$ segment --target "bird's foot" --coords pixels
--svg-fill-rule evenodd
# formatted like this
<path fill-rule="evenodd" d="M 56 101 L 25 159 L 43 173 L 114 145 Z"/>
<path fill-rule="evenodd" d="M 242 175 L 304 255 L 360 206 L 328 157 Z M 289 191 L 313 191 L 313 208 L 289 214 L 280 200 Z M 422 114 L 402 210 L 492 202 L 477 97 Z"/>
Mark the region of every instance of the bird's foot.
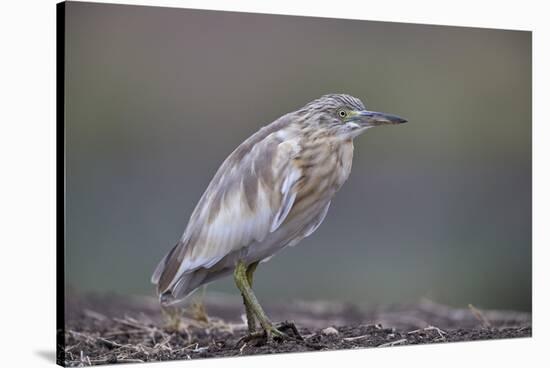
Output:
<path fill-rule="evenodd" d="M 242 338 L 237 342 L 236 347 L 240 347 L 245 344 L 256 346 L 266 345 L 275 342 L 282 342 L 286 340 L 298 342 L 305 341 L 298 331 L 298 330 L 293 322 L 285 321 L 276 326 L 270 325 L 262 331 L 254 332 L 250 333 Z"/>
<path fill-rule="evenodd" d="M 280 337 L 295 341 L 297 340 L 302 341 L 304 340 L 300 333 L 299 332 L 294 322 L 290 321 L 285 321 L 280 323 L 279 323 L 276 328 L 273 328 L 279 333 L 284 333 L 282 334 L 286 336 L 278 336 Z"/>

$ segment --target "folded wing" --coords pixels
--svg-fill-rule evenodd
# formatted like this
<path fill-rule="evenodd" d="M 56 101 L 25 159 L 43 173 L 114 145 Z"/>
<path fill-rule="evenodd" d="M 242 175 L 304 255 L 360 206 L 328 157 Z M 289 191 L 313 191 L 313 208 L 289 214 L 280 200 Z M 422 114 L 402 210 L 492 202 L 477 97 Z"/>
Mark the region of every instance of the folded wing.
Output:
<path fill-rule="evenodd" d="M 198 270 L 212 268 L 228 254 L 246 247 L 256 242 L 261 242 L 269 233 L 278 229 L 284 221 L 291 209 L 296 197 L 296 184 L 301 177 L 302 173 L 292 160 L 300 151 L 298 141 L 281 131 L 276 122 L 264 128 L 244 142 L 226 159 L 212 180 L 191 216 L 187 227 L 181 239 L 159 264 L 152 277 L 152 282 L 156 284 L 159 294 L 172 293 L 174 298 L 182 298 L 191 291 L 182 285 L 188 275 Z"/>

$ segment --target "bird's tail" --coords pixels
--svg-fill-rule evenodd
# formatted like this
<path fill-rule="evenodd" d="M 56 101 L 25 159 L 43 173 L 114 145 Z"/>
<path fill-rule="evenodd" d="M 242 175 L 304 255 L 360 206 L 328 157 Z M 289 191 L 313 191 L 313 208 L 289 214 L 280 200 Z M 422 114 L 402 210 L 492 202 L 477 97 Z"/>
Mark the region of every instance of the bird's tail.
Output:
<path fill-rule="evenodd" d="M 157 266 L 154 271 L 151 278 L 151 282 L 157 286 L 157 292 L 161 305 L 168 306 L 176 304 L 180 302 L 191 294 L 200 286 L 203 284 L 208 275 L 208 271 L 204 269 L 199 269 L 189 272 L 178 273 L 181 263 L 177 258 L 177 249 L 181 244 L 179 241 L 162 259 Z"/>
<path fill-rule="evenodd" d="M 163 257 L 156 267 L 153 273 L 151 278 L 151 282 L 159 287 L 163 284 L 162 279 L 165 279 L 165 272 L 167 268 L 168 263 L 173 261 L 171 261 L 171 259 L 174 252 L 178 246 L 179 242 Z"/>
<path fill-rule="evenodd" d="M 158 264 L 151 278 L 151 282 L 157 286 L 157 292 L 161 305 L 167 306 L 176 304 L 186 298 L 201 286 L 217 279 L 231 273 L 232 269 L 226 268 L 215 270 L 205 267 L 201 267 L 190 270 L 180 271 L 181 261 L 177 258 L 183 243 L 178 242 Z"/>
<path fill-rule="evenodd" d="M 161 305 L 168 306 L 177 303 L 178 301 L 173 292 L 174 279 L 176 278 L 179 267 L 179 263 L 175 254 L 177 248 L 180 243 L 178 242 L 161 260 L 155 269 L 152 275 L 151 280 L 152 283 L 157 286 L 157 292 Z M 178 280 L 177 283 L 182 283 L 180 282 L 185 280 Z"/>
<path fill-rule="evenodd" d="M 157 289 L 159 300 L 162 306 L 169 306 L 177 304 L 189 298 L 198 288 L 204 284 L 204 280 L 207 276 L 206 270 L 197 270 L 183 275 L 171 286 L 164 290 Z"/>

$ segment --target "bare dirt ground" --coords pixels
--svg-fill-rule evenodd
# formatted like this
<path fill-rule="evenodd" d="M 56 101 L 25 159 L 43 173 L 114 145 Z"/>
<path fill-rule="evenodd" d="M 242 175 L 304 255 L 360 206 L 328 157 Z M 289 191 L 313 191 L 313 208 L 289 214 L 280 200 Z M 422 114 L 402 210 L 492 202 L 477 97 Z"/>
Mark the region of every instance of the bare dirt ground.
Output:
<path fill-rule="evenodd" d="M 406 305 L 363 311 L 351 305 L 320 302 L 300 302 L 275 305 L 265 305 L 266 311 L 274 321 L 293 320 L 296 324 L 300 333 L 304 338 L 304 342 L 286 341 L 257 346 L 251 343 L 237 345 L 238 340 L 246 334 L 246 326 L 243 321 L 243 308 L 238 297 L 215 294 L 209 294 L 205 301 L 208 317 L 197 307 L 188 308 L 184 315 L 161 312 L 156 299 L 143 297 L 123 297 L 112 295 L 96 295 L 78 296 L 74 294 L 67 297 L 66 308 L 66 330 L 57 332 L 64 335 L 65 346 L 58 347 L 58 362 L 67 366 L 84 366 L 104 364 L 177 360 L 262 354 L 396 346 L 417 344 L 525 337 L 531 337 L 531 314 L 521 312 L 480 310 L 472 306 L 462 309 L 456 309 L 426 301 L 413 305 Z"/>

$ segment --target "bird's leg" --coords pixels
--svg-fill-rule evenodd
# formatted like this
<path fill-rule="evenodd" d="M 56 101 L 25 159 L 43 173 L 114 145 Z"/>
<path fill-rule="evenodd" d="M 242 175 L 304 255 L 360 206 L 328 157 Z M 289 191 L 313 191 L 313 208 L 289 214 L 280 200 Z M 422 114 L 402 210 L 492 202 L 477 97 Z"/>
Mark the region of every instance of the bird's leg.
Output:
<path fill-rule="evenodd" d="M 300 335 L 297 334 L 298 338 L 291 337 L 284 333 L 274 326 L 265 313 L 252 290 L 250 285 L 248 275 L 252 274 L 257 265 L 251 268 L 250 274 L 246 272 L 248 268 L 244 262 L 239 261 L 236 266 L 234 273 L 235 282 L 241 293 L 245 302 L 245 306 L 249 309 L 252 315 L 257 318 L 264 332 L 260 333 L 255 332 L 250 334 L 245 339 L 247 340 L 259 338 L 263 336 L 269 342 L 275 337 L 292 340 L 302 340 Z M 289 323 L 285 323 L 281 326 L 295 330 L 291 328 Z"/>
<path fill-rule="evenodd" d="M 250 286 L 247 274 L 247 265 L 242 261 L 238 261 L 234 273 L 235 282 L 241 293 L 245 302 L 245 304 L 252 314 L 257 318 L 265 333 L 268 340 L 272 339 L 273 335 L 283 337 L 285 334 L 277 330 L 269 320 L 258 301 Z"/>
<path fill-rule="evenodd" d="M 248 266 L 242 261 L 238 261 L 234 273 L 235 283 L 241 292 L 247 311 L 247 318 L 249 314 L 252 318 L 256 317 L 268 336 L 272 335 L 275 329 L 260 305 L 250 286 L 247 272 Z M 249 273 L 251 276 L 252 272 Z"/>
<path fill-rule="evenodd" d="M 246 275 L 249 286 L 252 288 L 253 284 L 253 275 L 259 263 L 260 262 L 254 262 L 247 267 L 246 271 Z"/>
<path fill-rule="evenodd" d="M 243 299 L 246 311 L 247 323 L 249 334 L 254 334 L 256 331 L 256 320 L 253 312 L 246 299 L 243 294 Z M 247 267 L 246 272 L 246 276 L 248 284 L 252 289 L 253 281 L 253 274 L 259 262 L 254 262 Z"/>

